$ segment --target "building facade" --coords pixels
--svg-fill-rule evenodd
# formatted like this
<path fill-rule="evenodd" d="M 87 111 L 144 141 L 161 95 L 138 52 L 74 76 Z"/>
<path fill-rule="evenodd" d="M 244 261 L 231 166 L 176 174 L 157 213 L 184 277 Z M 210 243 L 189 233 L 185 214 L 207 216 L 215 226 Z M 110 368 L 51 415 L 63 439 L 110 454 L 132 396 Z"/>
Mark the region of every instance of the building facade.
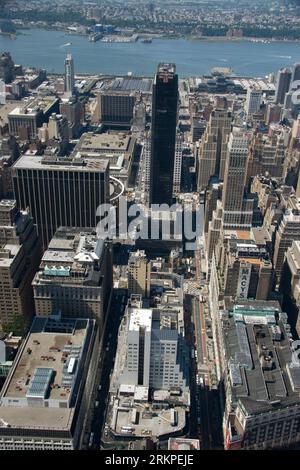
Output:
<path fill-rule="evenodd" d="M 165 203 L 171 205 L 173 197 L 173 190 L 174 170 L 175 154 L 176 132 L 178 109 L 178 76 L 176 73 L 176 68 L 174 64 L 159 64 L 157 72 L 154 79 L 152 95 L 152 119 L 151 142 L 151 161 L 150 184 L 150 204 L 160 204 Z"/>
<path fill-rule="evenodd" d="M 101 160 L 90 160 L 62 157 L 38 157 L 22 156 L 14 165 L 12 170 L 14 191 L 19 208 L 30 207 L 44 248 L 46 248 L 58 227 L 62 226 L 75 227 L 96 227 L 98 222 L 97 211 L 98 206 L 109 201 L 109 163 Z"/>
<path fill-rule="evenodd" d="M 60 227 L 56 232 L 43 256 L 38 270 L 32 282 L 36 314 L 40 316 L 49 316 L 54 312 L 60 311 L 63 317 L 82 318 L 91 318 L 96 320 L 103 332 L 112 289 L 112 253 L 110 244 L 98 238 L 93 229 L 87 229 Z"/>
<path fill-rule="evenodd" d="M 41 249 L 33 219 L 28 211 L 18 211 L 16 201 L 10 200 L 2 200 L 0 203 L 0 323 L 3 328 L 6 325 L 14 325 L 16 329 L 18 323 L 21 330 L 27 326 L 31 320 L 34 313 L 33 293 L 31 283 L 39 263 L 41 256 Z"/>
<path fill-rule="evenodd" d="M 275 97 L 275 103 L 278 104 L 284 104 L 285 96 L 285 94 L 289 91 L 292 78 L 292 73 L 290 69 L 284 68 L 286 69 L 282 69 L 278 72 L 277 79 Z"/>
<path fill-rule="evenodd" d="M 71 54 L 68 54 L 65 60 L 65 92 L 66 92 L 72 96 L 74 94 L 75 86 L 74 64 L 74 62 Z"/>
<path fill-rule="evenodd" d="M 130 296 L 133 294 L 141 295 L 143 297 L 149 297 L 150 293 L 150 270 L 151 266 L 148 260 L 144 251 L 138 250 L 138 251 L 131 253 L 128 264 L 128 295 Z"/>
<path fill-rule="evenodd" d="M 74 319 L 44 318 L 36 317 L 29 333 L 19 350 L 16 358 L 1 391 L 0 400 L 0 450 L 74 450 L 80 448 L 84 434 L 86 419 L 91 403 L 91 391 L 94 385 L 95 375 L 99 358 L 99 349 L 96 342 L 96 326 L 94 320 L 84 319 Z"/>
<path fill-rule="evenodd" d="M 126 127 L 131 126 L 133 120 L 134 114 L 134 109 L 136 100 L 136 96 L 132 93 L 112 91 L 107 91 L 103 92 L 98 95 L 99 121 L 103 124 L 109 126 L 124 126 Z"/>
<path fill-rule="evenodd" d="M 245 107 L 247 115 L 250 116 L 258 111 L 260 107 L 262 98 L 262 91 L 254 88 L 253 87 L 249 87 L 247 91 L 246 102 Z"/>
<path fill-rule="evenodd" d="M 299 359 L 291 342 L 291 333 L 286 314 L 282 312 L 278 302 L 249 301 L 234 305 L 231 309 L 221 312 L 221 330 L 219 334 L 223 337 L 224 355 L 222 375 L 224 382 L 224 416 L 223 420 L 224 448 L 230 450 L 238 449 L 251 450 L 260 450 L 285 448 L 299 442 L 300 436 Z"/>

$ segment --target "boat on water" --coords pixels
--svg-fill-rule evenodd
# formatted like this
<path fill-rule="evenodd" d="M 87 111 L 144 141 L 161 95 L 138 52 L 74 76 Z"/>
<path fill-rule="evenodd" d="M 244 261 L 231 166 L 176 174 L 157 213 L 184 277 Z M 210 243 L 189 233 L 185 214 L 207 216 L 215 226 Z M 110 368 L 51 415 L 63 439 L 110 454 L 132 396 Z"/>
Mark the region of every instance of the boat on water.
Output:
<path fill-rule="evenodd" d="M 96 42 L 100 40 L 103 36 L 101 33 L 92 33 L 94 34 L 90 34 L 89 39 L 90 42 Z"/>
<path fill-rule="evenodd" d="M 140 41 L 143 43 L 148 44 L 152 43 L 152 39 L 150 38 L 145 38 Z"/>

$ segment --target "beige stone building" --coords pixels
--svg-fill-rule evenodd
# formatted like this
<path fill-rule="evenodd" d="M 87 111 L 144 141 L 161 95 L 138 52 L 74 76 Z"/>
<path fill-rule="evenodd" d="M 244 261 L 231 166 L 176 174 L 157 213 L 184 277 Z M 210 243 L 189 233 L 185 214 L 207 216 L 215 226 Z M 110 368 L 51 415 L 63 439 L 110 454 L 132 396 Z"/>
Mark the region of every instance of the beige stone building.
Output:
<path fill-rule="evenodd" d="M 34 312 L 33 295 L 31 286 L 31 282 L 40 261 L 41 251 L 36 229 L 31 216 L 28 211 L 20 211 L 17 209 L 16 202 L 12 200 L 2 200 L 0 203 L 0 327 L 4 327 L 12 322 L 19 320 L 21 325 L 25 325 L 29 323 Z"/>
<path fill-rule="evenodd" d="M 139 250 L 132 253 L 129 260 L 128 267 L 128 295 L 130 296 L 133 294 L 139 294 L 143 297 L 149 297 L 150 291 L 150 264 L 148 260 L 144 251 Z"/>

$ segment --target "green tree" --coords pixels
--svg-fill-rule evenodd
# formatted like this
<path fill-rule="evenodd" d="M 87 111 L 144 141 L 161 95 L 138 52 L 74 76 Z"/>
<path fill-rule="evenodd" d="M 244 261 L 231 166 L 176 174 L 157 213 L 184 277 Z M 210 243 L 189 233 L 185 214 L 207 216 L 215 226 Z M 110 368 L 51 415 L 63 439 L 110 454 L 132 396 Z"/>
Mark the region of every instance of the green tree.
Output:
<path fill-rule="evenodd" d="M 2 331 L 6 333 L 13 332 L 14 334 L 23 336 L 25 332 L 26 328 L 26 324 L 23 317 L 20 315 L 15 315 L 11 321 L 6 323 L 2 323 Z"/>

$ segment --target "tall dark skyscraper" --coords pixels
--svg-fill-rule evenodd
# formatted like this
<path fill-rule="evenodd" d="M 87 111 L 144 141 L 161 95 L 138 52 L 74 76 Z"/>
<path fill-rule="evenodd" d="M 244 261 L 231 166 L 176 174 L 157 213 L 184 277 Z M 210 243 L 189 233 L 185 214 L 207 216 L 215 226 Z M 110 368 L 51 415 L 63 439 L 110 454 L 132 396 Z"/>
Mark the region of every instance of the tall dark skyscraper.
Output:
<path fill-rule="evenodd" d="M 150 200 L 150 204 L 172 204 L 174 166 L 177 117 L 178 99 L 178 77 L 175 64 L 167 64 L 163 63 L 158 65 L 158 69 L 154 79 L 152 97 L 152 129 L 151 152 Z"/>
<path fill-rule="evenodd" d="M 300 80 L 300 63 L 295 63 L 293 67 L 292 74 L 291 84 L 293 84 L 294 81 Z"/>
<path fill-rule="evenodd" d="M 51 156 L 35 157 L 25 155 L 18 159 L 12 170 L 14 194 L 19 208 L 25 208 L 30 207 L 44 250 L 59 226 L 74 227 L 82 227 L 95 228 L 98 221 L 97 216 L 98 205 L 109 202 L 109 163 L 103 160 L 71 158 Z"/>
<path fill-rule="evenodd" d="M 292 76 L 292 72 L 289 69 L 285 68 L 279 71 L 277 76 L 277 80 L 275 98 L 275 103 L 278 104 L 284 104 L 285 96 L 285 95 L 289 90 Z"/>

